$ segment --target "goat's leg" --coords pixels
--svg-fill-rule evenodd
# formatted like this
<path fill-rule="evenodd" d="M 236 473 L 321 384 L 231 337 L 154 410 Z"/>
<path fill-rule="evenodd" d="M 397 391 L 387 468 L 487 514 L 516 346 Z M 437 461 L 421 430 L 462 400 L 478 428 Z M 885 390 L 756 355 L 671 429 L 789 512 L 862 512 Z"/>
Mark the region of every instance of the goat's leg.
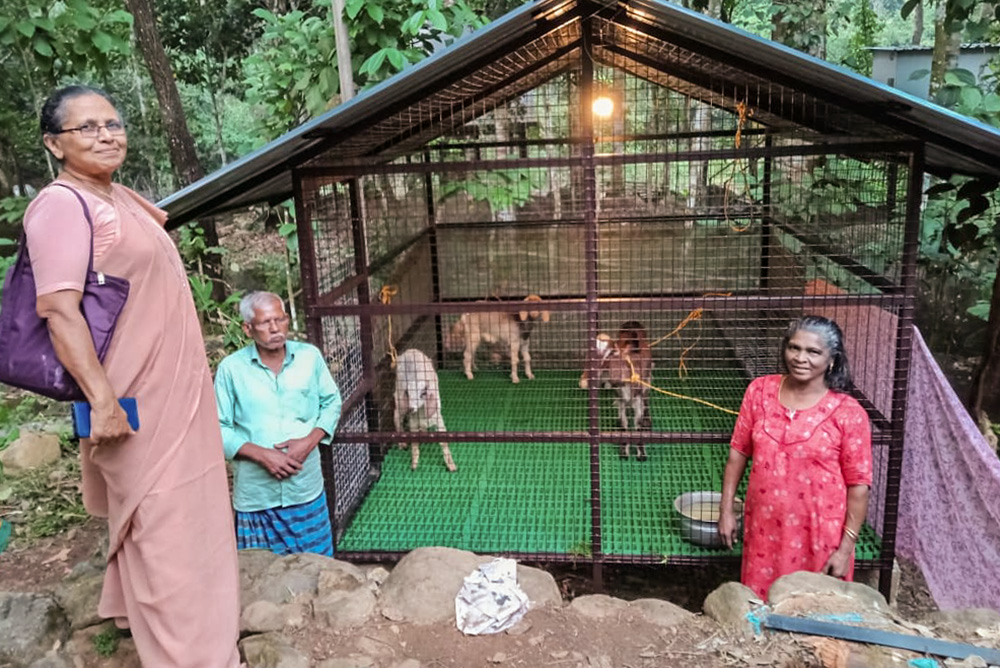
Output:
<path fill-rule="evenodd" d="M 475 354 L 479 344 L 479 341 L 475 342 L 467 341 L 467 343 L 463 354 L 464 372 L 467 379 L 472 380 L 474 377 L 472 370 Z"/>
<path fill-rule="evenodd" d="M 523 339 L 520 344 L 521 356 L 523 360 L 525 374 L 528 379 L 533 380 L 534 376 L 531 367 L 531 358 L 528 339 Z"/>
<path fill-rule="evenodd" d="M 420 453 L 419 448 L 419 443 L 415 441 L 410 445 L 411 451 L 411 470 L 416 470 L 418 466 Z"/>
<path fill-rule="evenodd" d="M 635 428 L 637 433 L 643 429 L 647 416 L 644 411 L 645 405 L 645 395 L 640 391 L 635 391 L 632 398 L 633 416 Z M 644 462 L 647 458 L 644 440 L 640 440 L 637 445 L 637 459 Z"/>
<path fill-rule="evenodd" d="M 517 338 L 513 338 L 509 343 L 510 347 L 511 377 L 512 382 L 516 384 L 519 383 L 519 379 L 517 370 L 518 366 L 518 362 L 519 342 Z"/>
<path fill-rule="evenodd" d="M 624 396 L 625 392 L 625 388 L 618 388 L 618 395 L 614 401 L 618 409 L 620 426 L 622 430 L 627 432 L 629 430 L 627 414 L 627 398 Z M 620 451 L 620 458 L 627 459 L 630 455 L 630 441 L 624 441 L 621 446 Z"/>
<path fill-rule="evenodd" d="M 442 441 L 440 444 L 445 465 L 450 472 L 455 472 L 457 468 L 452 457 L 448 443 Z M 438 432 L 445 432 L 446 428 L 440 410 L 438 410 L 434 418 L 434 426 Z"/>

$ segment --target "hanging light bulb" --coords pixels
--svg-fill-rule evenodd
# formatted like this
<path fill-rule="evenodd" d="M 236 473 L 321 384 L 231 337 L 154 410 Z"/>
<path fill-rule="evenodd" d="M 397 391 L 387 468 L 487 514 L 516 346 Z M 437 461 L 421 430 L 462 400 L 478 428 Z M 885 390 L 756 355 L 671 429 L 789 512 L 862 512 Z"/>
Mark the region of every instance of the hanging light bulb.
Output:
<path fill-rule="evenodd" d="M 609 118 L 612 114 L 614 110 L 614 102 L 610 97 L 601 95 L 593 100 L 592 107 L 592 111 L 594 115 L 600 118 Z"/>

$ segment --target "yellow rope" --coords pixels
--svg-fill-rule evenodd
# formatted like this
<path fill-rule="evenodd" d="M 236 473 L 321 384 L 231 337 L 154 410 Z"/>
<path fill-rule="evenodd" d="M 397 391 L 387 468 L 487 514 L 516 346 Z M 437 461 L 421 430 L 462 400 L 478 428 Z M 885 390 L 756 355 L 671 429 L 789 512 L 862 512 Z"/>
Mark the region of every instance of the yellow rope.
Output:
<path fill-rule="evenodd" d="M 701 399 L 684 395 L 659 388 L 642 380 L 635 370 L 632 362 L 629 356 L 624 357 L 630 368 L 631 372 L 630 382 L 638 384 L 668 396 L 701 404 L 726 413 L 738 416 L 738 412 Z"/>
<path fill-rule="evenodd" d="M 749 117 L 753 116 L 753 109 L 748 106 L 745 101 L 739 101 L 736 106 L 738 117 L 737 127 L 734 139 L 735 148 L 740 149 L 742 141 L 742 132 Z M 730 186 L 735 179 L 735 174 L 724 184 L 724 193 L 723 212 L 727 223 L 733 231 L 739 233 L 747 231 L 752 226 L 752 217 L 744 226 L 737 225 L 732 222 L 729 215 L 729 195 L 731 190 Z M 733 166 L 734 170 L 738 169 L 743 178 L 744 193 L 749 193 L 749 161 L 744 162 L 737 158 L 734 158 Z"/>
<path fill-rule="evenodd" d="M 396 369 L 397 353 L 393 342 L 392 329 L 392 322 L 391 315 L 387 315 L 388 327 L 387 337 L 388 345 L 388 350 L 391 361 L 391 368 Z M 395 285 L 385 284 L 381 289 L 379 295 L 379 299 L 382 304 L 390 305 L 392 298 L 398 293 L 398 289 Z"/>

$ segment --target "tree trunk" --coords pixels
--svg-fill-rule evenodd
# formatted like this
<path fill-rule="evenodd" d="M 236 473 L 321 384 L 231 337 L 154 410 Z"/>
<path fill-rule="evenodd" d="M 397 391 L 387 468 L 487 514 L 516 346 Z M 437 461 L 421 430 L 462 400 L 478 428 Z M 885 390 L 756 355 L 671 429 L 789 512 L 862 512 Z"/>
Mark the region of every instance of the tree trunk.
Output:
<path fill-rule="evenodd" d="M 337 57 L 341 104 L 354 97 L 353 68 L 348 30 L 344 21 L 344 0 L 332 0 L 332 17 L 334 28 L 335 46 Z"/>
<path fill-rule="evenodd" d="M 821 59 L 825 59 L 826 23 L 826 1 L 822 0 L 812 3 L 801 0 L 783 0 L 774 4 L 775 12 L 772 19 L 772 39 Z M 790 21 L 785 18 L 790 15 L 796 18 Z"/>
<path fill-rule="evenodd" d="M 980 411 L 986 411 L 995 419 L 1000 418 L 1000 271 L 994 281 L 987 330 L 987 337 L 983 360 L 975 376 L 969 403 L 972 415 L 977 418 Z"/>
<path fill-rule="evenodd" d="M 126 5 L 133 16 L 136 39 L 154 86 L 159 104 L 162 123 L 167 136 L 169 151 L 175 179 L 179 187 L 184 187 L 203 177 L 204 173 L 196 153 L 193 139 L 189 131 L 172 70 L 158 33 L 154 10 L 150 0 L 126 0 Z"/>
<path fill-rule="evenodd" d="M 956 67 L 961 43 L 961 24 L 957 27 L 947 26 L 945 21 L 947 4 L 948 0 L 938 0 L 935 11 L 935 36 L 932 59 L 929 89 L 929 99 L 933 101 L 944 84 L 944 76 L 947 71 Z"/>
<path fill-rule="evenodd" d="M 166 134 L 173 174 L 178 187 L 184 187 L 204 177 L 204 172 L 197 155 L 193 138 L 188 128 L 172 68 L 164 49 L 157 29 L 154 9 L 150 0 L 126 0 L 127 8 L 133 16 L 136 41 L 145 62 L 156 92 L 163 127 Z M 221 301 L 224 297 L 220 256 L 210 253 L 205 259 L 206 273 L 214 282 L 213 297 Z M 204 219 L 199 222 L 204 231 L 207 247 L 218 247 L 219 241 L 214 219 Z"/>
<path fill-rule="evenodd" d="M 913 18 L 913 31 L 911 39 L 911 45 L 918 46 L 921 44 L 924 27 L 924 13 L 923 0 L 915 6 L 912 16 Z"/>

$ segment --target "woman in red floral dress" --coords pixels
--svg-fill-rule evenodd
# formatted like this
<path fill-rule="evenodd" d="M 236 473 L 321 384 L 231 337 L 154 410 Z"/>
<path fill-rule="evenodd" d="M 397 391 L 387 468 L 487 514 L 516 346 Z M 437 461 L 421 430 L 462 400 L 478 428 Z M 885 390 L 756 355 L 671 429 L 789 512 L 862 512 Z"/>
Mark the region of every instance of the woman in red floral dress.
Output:
<path fill-rule="evenodd" d="M 726 546 L 732 548 L 736 532 L 734 499 L 749 458 L 753 458 L 745 506 L 743 558 L 741 580 L 764 600 L 771 585 L 780 576 L 800 570 L 820 572 L 851 581 L 853 574 L 855 543 L 866 515 L 872 474 L 871 431 L 868 416 L 859 403 L 845 392 L 851 381 L 841 330 L 833 321 L 817 316 L 805 316 L 792 324 L 782 342 L 782 358 L 787 374 L 760 377 L 751 382 L 745 394 L 731 441 L 730 455 L 725 468 L 719 528 Z"/>

